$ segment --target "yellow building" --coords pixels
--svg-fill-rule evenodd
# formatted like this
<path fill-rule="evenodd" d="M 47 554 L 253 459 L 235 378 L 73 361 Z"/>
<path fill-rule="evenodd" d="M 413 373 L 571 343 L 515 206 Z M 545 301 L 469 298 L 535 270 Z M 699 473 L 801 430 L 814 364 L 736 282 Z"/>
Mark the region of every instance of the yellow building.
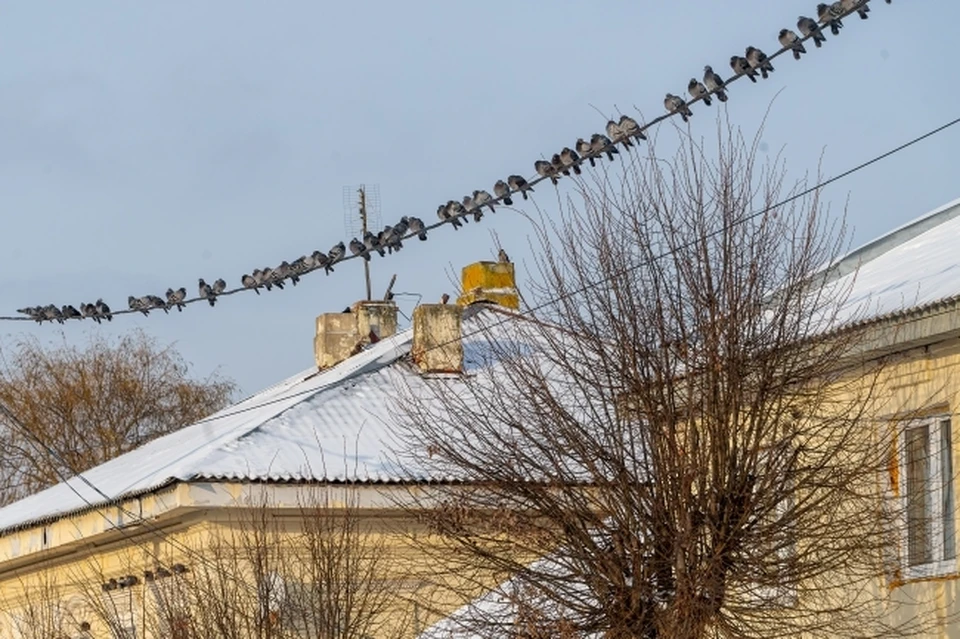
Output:
<path fill-rule="evenodd" d="M 413 328 L 397 332 L 397 307 L 391 302 L 358 302 L 350 312 L 318 316 L 314 351 L 317 367 L 290 378 L 201 421 L 0 510 L 0 639 L 191 637 L 190 622 L 208 628 L 228 617 L 247 628 L 270 626 L 277 637 L 323 636 L 323 628 L 350 626 L 349 637 L 412 637 L 456 604 L 432 593 L 430 585 L 445 567 L 412 551 L 409 538 L 425 531 L 398 506 L 409 490 L 422 490 L 438 479 L 406 471 L 400 476 L 389 448 L 398 383 L 415 393 L 427 378 L 454 384 L 475 365 L 463 345 L 483 317 L 511 320 L 519 302 L 511 263 L 483 262 L 464 268 L 464 294 L 459 304 L 421 305 L 415 310 Z"/>

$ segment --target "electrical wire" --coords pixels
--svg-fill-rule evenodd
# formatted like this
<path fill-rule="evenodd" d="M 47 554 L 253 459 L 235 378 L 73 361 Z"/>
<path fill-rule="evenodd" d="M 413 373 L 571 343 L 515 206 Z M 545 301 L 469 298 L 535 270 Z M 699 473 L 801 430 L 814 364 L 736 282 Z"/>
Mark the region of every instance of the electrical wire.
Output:
<path fill-rule="evenodd" d="M 484 207 L 475 207 L 470 210 L 442 221 L 425 226 L 425 231 L 431 231 L 482 209 Z M 676 116 L 679 112 L 669 112 L 646 122 L 639 127 L 640 132 L 644 132 L 670 118 Z M 150 311 L 169 310 L 169 306 L 165 309 L 157 307 L 146 311 L 138 309 L 120 309 L 111 311 L 111 316 L 139 313 L 146 314 Z M 604 150 L 582 155 L 574 165 L 579 166 L 591 159 L 603 158 Z M 232 295 L 242 292 L 256 290 L 261 287 L 253 288 L 239 287 L 217 294 L 216 298 Z M 33 317 L 25 316 L 0 316 L 0 321 L 38 321 Z M 793 50 L 793 46 L 781 48 L 766 58 L 771 61 Z M 178 305 L 186 305 L 208 301 L 207 297 L 201 296 L 182 300 Z M 872 0 L 864 0 L 840 16 L 841 19 L 849 16 L 854 13 L 861 7 L 868 4 Z M 683 101 L 687 107 L 715 94 L 709 91 L 705 96 L 699 96 Z M 725 80 L 723 89 L 748 74 L 738 73 Z M 347 255 L 337 261 L 334 265 L 365 256 L 370 256 L 369 252 L 358 255 Z M 536 175 L 527 181 L 531 187 L 550 178 Z M 296 273 L 298 278 L 325 268 L 319 267 L 303 272 Z M 88 319 L 79 317 L 53 320 L 43 320 L 51 323 L 69 321 L 76 319 Z M 799 38 L 798 42 L 803 43 L 814 38 L 813 34 Z M 490 200 L 491 204 L 502 204 L 503 197 L 495 197 Z M 400 239 L 409 240 L 418 235 L 412 232 Z M 507 197 L 519 191 L 511 191 Z M 561 179 L 558 174 L 555 179 Z M 288 278 L 284 283 L 290 282 Z"/>

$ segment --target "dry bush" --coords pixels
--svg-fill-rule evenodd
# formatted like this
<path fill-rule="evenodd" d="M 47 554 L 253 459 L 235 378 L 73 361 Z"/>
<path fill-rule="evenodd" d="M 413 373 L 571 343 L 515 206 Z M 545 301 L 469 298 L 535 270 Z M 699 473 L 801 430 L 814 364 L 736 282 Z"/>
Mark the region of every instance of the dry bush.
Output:
<path fill-rule="evenodd" d="M 83 349 L 66 343 L 50 348 L 35 339 L 22 339 L 3 351 L 0 361 L 0 400 L 30 432 L 29 436 L 0 417 L 0 506 L 61 481 L 61 477 L 78 473 L 199 420 L 229 404 L 236 387 L 233 382 L 215 375 L 199 380 L 190 377 L 189 365 L 173 346 L 162 346 L 142 332 L 135 332 L 113 341 L 95 335 Z M 57 453 L 51 456 L 46 447 Z"/>

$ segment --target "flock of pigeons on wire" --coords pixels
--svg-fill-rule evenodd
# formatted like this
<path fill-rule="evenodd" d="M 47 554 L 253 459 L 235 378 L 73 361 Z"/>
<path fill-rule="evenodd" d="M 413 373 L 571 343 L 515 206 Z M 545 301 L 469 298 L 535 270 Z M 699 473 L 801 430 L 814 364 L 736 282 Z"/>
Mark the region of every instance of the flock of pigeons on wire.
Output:
<path fill-rule="evenodd" d="M 438 222 L 428 227 L 419 217 L 404 216 L 395 225 L 387 226 L 379 233 L 367 232 L 360 238 L 355 237 L 347 244 L 341 241 L 326 252 L 317 251 L 271 268 L 256 269 L 240 278 L 243 287 L 228 291 L 226 281 L 219 278 L 209 285 L 202 277 L 198 282 L 198 297 L 188 300 L 186 288 L 168 289 L 163 297 L 156 295 L 128 296 L 128 309 L 113 312 L 102 299 L 76 307 L 49 305 L 23 308 L 16 311 L 26 317 L 3 319 L 31 319 L 40 323 L 92 318 L 97 323 L 112 320 L 114 314 L 141 312 L 145 316 L 158 309 L 168 314 L 174 307 L 181 312 L 186 304 L 205 300 L 213 308 L 219 296 L 252 289 L 259 295 L 261 290 L 283 289 L 287 283 L 295 286 L 305 274 L 322 269 L 329 275 L 337 263 L 347 259 L 360 258 L 369 261 L 374 253 L 381 256 L 400 251 L 404 240 L 415 236 L 422 241 L 427 240 L 427 231 L 448 223 L 458 230 L 471 217 L 479 223 L 486 208 L 494 213 L 498 204 L 512 206 L 514 195 L 518 193 L 527 201 L 535 183 L 548 179 L 556 186 L 560 177 L 581 174 L 581 165 L 587 161 L 592 166 L 605 155 L 612 162 L 619 153 L 618 144 L 628 151 L 646 137 L 644 130 L 669 117 L 679 115 L 685 123 L 692 115 L 691 104 L 700 101 L 709 107 L 714 97 L 721 102 L 727 102 L 727 84 L 744 75 L 756 84 L 758 75 L 765 80 L 774 69 L 770 59 L 789 51 L 797 61 L 807 52 L 803 42 L 811 40 L 818 49 L 826 40 L 825 29 L 838 36 L 843 26 L 842 19 L 856 12 L 862 20 L 868 18 L 870 0 L 840 0 L 831 4 L 822 3 L 817 6 L 817 19 L 800 16 L 797 22 L 799 34 L 790 29 L 782 29 L 777 37 L 782 48 L 770 58 L 757 47 L 747 47 L 743 56 L 732 55 L 729 63 L 735 75 L 726 81 L 709 66 L 705 67 L 702 81 L 692 78 L 688 85 L 689 100 L 668 92 L 663 102 L 668 115 L 657 118 L 643 126 L 627 115 L 607 122 L 605 134 L 595 133 L 589 139 L 579 138 L 573 148 L 565 147 L 549 160 L 536 160 L 534 167 L 538 177 L 529 182 L 520 175 L 512 175 L 495 183 L 492 195 L 484 190 L 475 190 L 460 201 L 450 200 L 437 208 Z"/>

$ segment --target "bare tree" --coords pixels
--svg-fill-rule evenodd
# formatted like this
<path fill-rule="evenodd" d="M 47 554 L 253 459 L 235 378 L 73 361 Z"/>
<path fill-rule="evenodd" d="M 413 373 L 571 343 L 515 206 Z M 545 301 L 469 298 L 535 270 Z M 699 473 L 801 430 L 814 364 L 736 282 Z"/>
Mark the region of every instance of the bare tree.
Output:
<path fill-rule="evenodd" d="M 0 420 L 0 504 L 5 504 L 60 481 L 60 476 L 80 472 L 207 416 L 228 404 L 236 386 L 232 381 L 215 376 L 199 380 L 190 378 L 188 364 L 173 346 L 162 346 L 140 331 L 114 341 L 95 335 L 84 349 L 64 343 L 50 349 L 35 339 L 24 339 L 7 348 L 0 360 L 0 400 L 30 432 L 30 436 Z M 51 456 L 46 447 L 58 453 Z"/>
<path fill-rule="evenodd" d="M 410 636 L 406 603 L 400 585 L 403 579 L 381 529 L 373 527 L 359 507 L 357 489 L 338 487 L 335 500 L 324 487 L 304 487 L 299 508 L 279 511 L 262 498 L 238 508 L 226 520 L 212 522 L 210 533 L 189 557 L 182 554 L 182 546 L 161 563 L 154 562 L 144 566 L 131 563 L 127 572 L 138 578 L 135 583 L 127 576 L 101 574 L 99 580 L 78 577 L 73 582 L 83 592 L 97 628 L 109 628 L 115 637 L 162 637 L 166 639 L 341 639 L 401 638 Z M 109 585 L 102 591 L 99 581 Z"/>
<path fill-rule="evenodd" d="M 921 633 L 933 620 L 920 613 L 899 615 L 877 593 L 900 513 L 884 499 L 891 445 L 875 421 L 879 365 L 858 360 L 861 332 L 837 329 L 857 318 L 840 286 L 826 283 L 821 270 L 844 249 L 844 227 L 826 221 L 817 191 L 804 195 L 805 183 L 787 188 L 782 160 L 757 163 L 756 143 L 721 124 L 717 149 L 708 150 L 686 136 L 670 161 L 633 154 L 619 179 L 608 173 L 577 182 L 578 195 L 558 204 L 559 217 L 537 221 L 538 275 L 526 302 L 537 309 L 536 319 L 503 317 L 480 337 L 490 361 L 457 384 L 431 383 L 398 403 L 406 421 L 404 466 L 418 474 L 454 477 L 461 483 L 411 495 L 412 504 L 433 526 L 444 554 L 458 558 L 465 599 L 485 580 L 511 577 L 500 593 L 460 618 L 477 636 L 651 638 L 842 636 L 879 636 Z"/>

